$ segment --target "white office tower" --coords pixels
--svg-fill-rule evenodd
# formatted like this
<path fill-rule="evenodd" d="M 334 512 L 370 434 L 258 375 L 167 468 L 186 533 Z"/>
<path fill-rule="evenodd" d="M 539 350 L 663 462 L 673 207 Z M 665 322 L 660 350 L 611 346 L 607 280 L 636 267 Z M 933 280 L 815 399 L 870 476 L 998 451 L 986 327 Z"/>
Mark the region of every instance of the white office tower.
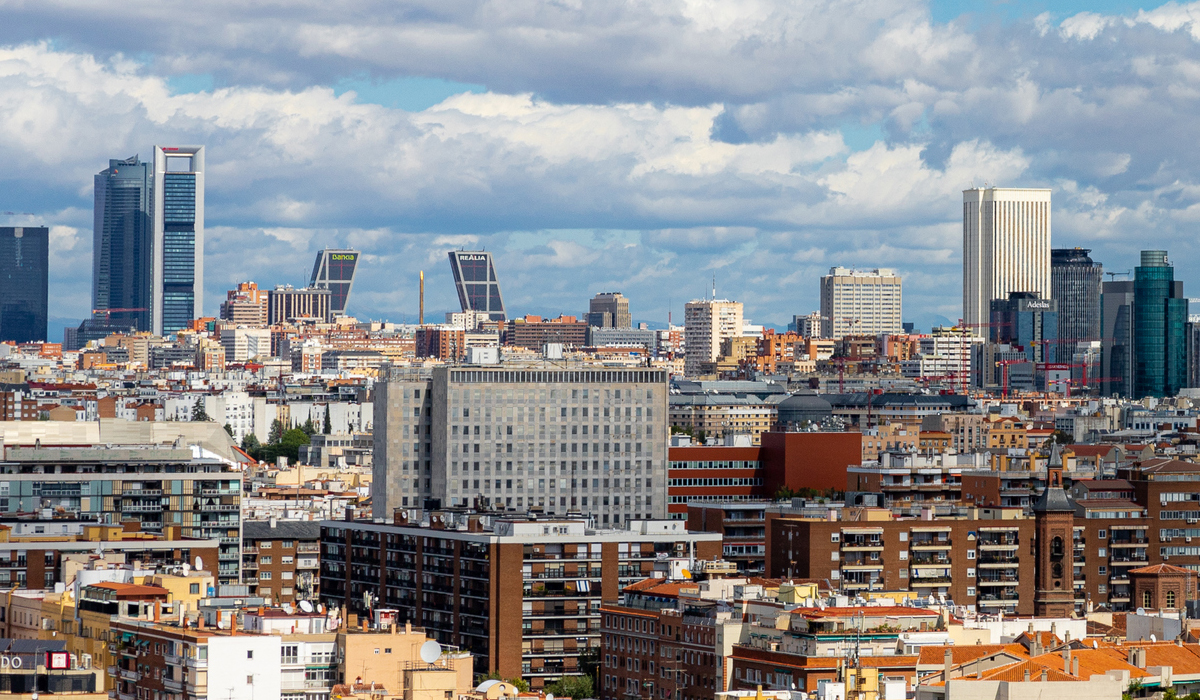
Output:
<path fill-rule="evenodd" d="M 203 316 L 204 240 L 204 146 L 154 146 L 153 281 L 151 320 L 155 335 L 170 335 L 188 326 L 192 320 Z"/>
<path fill-rule="evenodd" d="M 890 269 L 856 270 L 835 266 L 821 281 L 821 338 L 839 338 L 849 335 L 864 335 L 897 334 L 903 331 L 901 316 L 902 294 L 901 278 Z"/>
<path fill-rule="evenodd" d="M 717 360 L 720 353 L 721 341 L 726 338 L 741 337 L 743 333 L 743 307 L 741 303 L 727 300 L 706 299 L 689 301 L 685 306 L 685 376 L 690 377 L 700 376 L 700 364 Z"/>
<path fill-rule="evenodd" d="M 1047 189 L 1005 188 L 974 188 L 963 191 L 963 321 L 976 335 L 987 336 L 991 301 L 995 299 L 1007 299 L 1010 292 L 1037 292 L 1043 300 L 1051 297 L 1050 259 L 1051 237 L 1051 191 Z"/>

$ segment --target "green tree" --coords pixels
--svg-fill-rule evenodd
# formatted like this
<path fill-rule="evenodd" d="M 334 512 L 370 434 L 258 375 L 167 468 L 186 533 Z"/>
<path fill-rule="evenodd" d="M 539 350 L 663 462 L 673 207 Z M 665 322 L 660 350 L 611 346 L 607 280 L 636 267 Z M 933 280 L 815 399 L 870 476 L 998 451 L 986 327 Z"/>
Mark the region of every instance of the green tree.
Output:
<path fill-rule="evenodd" d="M 579 667 L 583 675 L 590 677 L 593 684 L 593 688 L 599 687 L 599 671 L 601 659 L 600 651 L 600 647 L 590 647 L 579 654 Z"/>
<path fill-rule="evenodd" d="M 197 398 L 192 408 L 191 417 L 191 422 L 203 422 L 210 421 L 211 419 L 206 412 L 204 406 L 204 402 L 202 398 Z"/>
<path fill-rule="evenodd" d="M 254 452 L 261 448 L 261 444 L 257 437 L 254 433 L 248 433 L 243 439 L 241 443 L 241 448 L 252 456 L 256 456 Z"/>
<path fill-rule="evenodd" d="M 316 429 L 314 424 L 310 415 L 300 429 L 308 436 L 310 437 L 316 433 Z"/>
<path fill-rule="evenodd" d="M 230 424 L 226 423 L 223 427 L 224 427 L 224 429 L 230 437 L 234 436 L 233 430 Z"/>
<path fill-rule="evenodd" d="M 576 700 L 595 697 L 593 679 L 586 675 L 564 676 L 547 686 L 546 691 L 553 694 L 557 697 L 569 697 Z"/>
<path fill-rule="evenodd" d="M 310 436 L 301 429 L 297 429 L 293 428 L 284 433 L 278 445 L 277 455 L 285 455 L 288 459 L 289 463 L 294 463 L 298 461 L 298 451 L 301 446 L 309 444 L 310 440 Z"/>
<path fill-rule="evenodd" d="M 272 420 L 272 423 L 268 438 L 268 444 L 275 444 L 279 443 L 284 432 L 284 428 L 282 422 L 278 419 Z"/>
<path fill-rule="evenodd" d="M 330 413 L 330 405 L 326 403 L 324 414 L 322 433 L 326 435 L 332 434 L 332 429 Z"/>
<path fill-rule="evenodd" d="M 1064 445 L 1069 445 L 1074 443 L 1074 438 L 1069 434 L 1059 429 L 1055 429 L 1047 440 L 1048 446 L 1053 444 Z"/>

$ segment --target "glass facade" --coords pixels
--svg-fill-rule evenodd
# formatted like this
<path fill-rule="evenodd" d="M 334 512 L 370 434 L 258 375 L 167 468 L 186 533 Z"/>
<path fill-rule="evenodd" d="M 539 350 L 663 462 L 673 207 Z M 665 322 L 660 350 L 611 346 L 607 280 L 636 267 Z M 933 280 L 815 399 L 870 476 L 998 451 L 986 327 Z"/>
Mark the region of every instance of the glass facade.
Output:
<path fill-rule="evenodd" d="M 1186 383 L 1186 348 L 1185 327 L 1187 319 L 1187 300 L 1183 297 L 1182 282 L 1173 280 L 1173 268 L 1168 264 L 1166 251 L 1142 251 L 1141 266 L 1135 268 L 1134 295 L 1131 312 L 1133 343 L 1133 398 L 1174 396 Z"/>
<path fill-rule="evenodd" d="M 163 177 L 163 219 L 164 223 L 163 242 L 163 333 L 172 333 L 187 327 L 195 316 L 196 248 L 196 176 L 192 173 L 180 173 L 168 172 Z"/>
<path fill-rule="evenodd" d="M 1060 355 L 1069 359 L 1077 342 L 1099 340 L 1101 323 L 1101 287 L 1103 279 L 1103 266 L 1089 258 L 1090 250 L 1081 248 L 1051 250 L 1051 297 L 1058 304 L 1058 337 L 1062 346 Z"/>
<path fill-rule="evenodd" d="M 312 287 L 330 290 L 330 303 L 331 311 L 334 316 L 344 316 L 352 288 L 354 277 L 359 256 L 359 251 L 346 249 L 325 249 L 318 252 L 309 286 Z"/>
<path fill-rule="evenodd" d="M 23 342 L 47 341 L 48 269 L 48 227 L 0 227 L 0 341 Z"/>
<path fill-rule="evenodd" d="M 491 320 L 507 321 L 505 309 L 491 254 L 483 251 L 450 251 L 449 257 L 462 310 L 486 312 Z"/>
<path fill-rule="evenodd" d="M 135 156 L 129 159 L 109 161 L 109 167 L 95 176 L 95 193 L 93 263 L 93 310 L 104 313 L 106 319 L 144 331 L 151 330 L 152 249 L 153 241 L 151 210 L 153 187 L 151 163 L 142 162 Z"/>

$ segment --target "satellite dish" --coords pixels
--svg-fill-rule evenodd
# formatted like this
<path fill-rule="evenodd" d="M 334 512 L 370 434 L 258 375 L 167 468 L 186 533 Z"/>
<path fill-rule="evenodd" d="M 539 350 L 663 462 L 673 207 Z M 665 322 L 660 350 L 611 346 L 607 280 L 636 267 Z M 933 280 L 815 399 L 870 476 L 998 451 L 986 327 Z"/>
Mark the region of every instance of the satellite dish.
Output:
<path fill-rule="evenodd" d="M 1150 641 L 1153 642 L 1157 642 L 1157 638 L 1155 634 L 1151 633 L 1153 634 L 1150 634 Z"/>
<path fill-rule="evenodd" d="M 190 571 L 191 567 L 188 563 L 187 564 L 186 562 L 182 564 L 182 570 L 185 575 Z"/>
<path fill-rule="evenodd" d="M 546 694 L 546 700 L 555 700 L 555 696 L 551 693 Z"/>
<path fill-rule="evenodd" d="M 1098 641 L 1094 639 L 1093 642 L 1093 649 L 1097 649 L 1098 647 Z"/>
<path fill-rule="evenodd" d="M 318 611 L 323 614 L 326 612 L 326 608 L 324 604 L 319 602 L 318 607 Z"/>
<path fill-rule="evenodd" d="M 195 570 L 199 571 L 203 570 L 203 562 L 201 556 L 196 556 L 194 560 L 194 566 Z"/>
<path fill-rule="evenodd" d="M 299 606 L 300 610 L 306 613 L 312 613 L 314 610 L 312 603 L 306 600 L 299 601 Z"/>
<path fill-rule="evenodd" d="M 435 662 L 440 658 L 441 652 L 441 646 L 435 640 L 431 640 L 424 643 L 420 648 L 419 655 L 422 661 L 431 664 Z"/>
<path fill-rule="evenodd" d="M 1146 611 L 1145 612 L 1145 608 L 1141 607 L 1137 608 L 1136 613 L 1139 615 L 1144 615 Z"/>
<path fill-rule="evenodd" d="M 281 606 L 284 611 L 288 614 L 292 614 L 294 611 L 290 603 L 284 602 Z"/>

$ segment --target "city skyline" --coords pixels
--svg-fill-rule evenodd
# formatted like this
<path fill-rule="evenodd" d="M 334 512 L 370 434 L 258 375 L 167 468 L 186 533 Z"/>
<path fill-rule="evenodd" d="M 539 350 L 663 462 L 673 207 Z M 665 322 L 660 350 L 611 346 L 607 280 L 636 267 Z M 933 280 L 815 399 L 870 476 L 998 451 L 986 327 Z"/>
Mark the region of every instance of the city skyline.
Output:
<path fill-rule="evenodd" d="M 664 320 L 703 290 L 715 271 L 723 295 L 744 300 L 748 318 L 778 327 L 820 305 L 814 283 L 830 266 L 894 268 L 905 280 L 905 320 L 958 319 L 963 310 L 942 291 L 961 284 L 956 191 L 980 184 L 1052 188 L 1055 198 L 1055 247 L 1084 247 L 1111 272 L 1133 270 L 1140 247 L 1171 249 L 1187 284 L 1200 254 L 1190 242 L 1191 170 L 1188 98 L 1172 91 L 1172 66 L 1196 59 L 1197 48 L 1185 29 L 1192 21 L 1171 6 L 1089 7 L 1096 15 L 1050 14 L 1023 2 L 1006 9 L 995 34 L 978 29 L 992 14 L 964 16 L 943 4 L 881 4 L 858 24 L 824 31 L 841 6 L 781 7 L 778 21 L 695 18 L 682 10 L 624 10 L 623 20 L 673 59 L 651 74 L 636 55 L 629 63 L 597 61 L 598 48 L 551 75 L 524 66 L 552 63 L 542 48 L 517 47 L 491 55 L 506 28 L 575 24 L 586 37 L 626 31 L 571 12 L 542 20 L 519 14 L 492 30 L 453 13 L 432 21 L 352 14 L 343 19 L 369 33 L 463 30 L 481 43 L 433 62 L 407 48 L 384 65 L 375 52 L 352 53 L 324 42 L 310 53 L 296 49 L 297 16 L 318 27 L 326 20 L 301 10 L 272 24 L 284 39 L 269 48 L 237 44 L 217 50 L 218 35 L 199 17 L 185 49 L 170 42 L 160 20 L 123 7 L 103 16 L 81 10 L 50 25 L 51 4 L 5 11 L 18 19 L 0 36 L 1 92 L 20 93 L 26 130 L 0 129 L 0 147 L 16 166 L 7 177 L 4 210 L 35 214 L 0 217 L 0 225 L 51 226 L 51 316 L 79 319 L 89 310 L 92 225 L 85 182 L 110 159 L 142 152 L 152 143 L 204 143 L 209 151 L 205 295 L 210 302 L 240 280 L 296 284 L 320 247 L 346 247 L 365 251 L 350 313 L 399 320 L 416 316 L 417 274 L 426 270 L 427 311 L 453 310 L 456 298 L 440 255 L 454 247 L 491 250 L 505 276 L 505 301 L 514 313 L 577 312 L 595 292 L 618 288 L 634 302 L 639 320 Z M 1156 45 L 1166 67 L 1147 78 L 1121 52 Z M 776 48 L 741 56 L 732 48 L 738 35 Z M 1144 88 L 1137 110 L 1105 95 Z M 791 22 L 812 34 L 774 40 L 776 28 Z M 136 29 L 118 37 L 95 29 L 117 20 Z M 1054 94 L 1081 108 L 1058 109 Z M 724 38 L 716 42 L 697 41 L 708 30 Z M 1121 65 L 1117 74 L 1097 72 L 1100 65 Z"/>

